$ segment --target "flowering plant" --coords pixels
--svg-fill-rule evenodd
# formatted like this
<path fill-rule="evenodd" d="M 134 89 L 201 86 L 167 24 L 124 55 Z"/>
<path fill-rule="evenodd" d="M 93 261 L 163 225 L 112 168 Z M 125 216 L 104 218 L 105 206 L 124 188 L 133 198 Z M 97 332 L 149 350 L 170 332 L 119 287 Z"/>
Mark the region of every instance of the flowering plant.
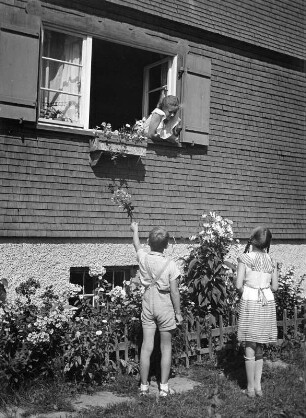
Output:
<path fill-rule="evenodd" d="M 184 281 L 189 291 L 190 301 L 194 303 L 192 310 L 192 314 L 200 318 L 204 318 L 211 314 L 215 318 L 224 313 L 227 305 L 228 296 L 229 292 L 227 280 L 230 273 L 229 268 L 224 264 L 224 260 L 233 242 L 233 238 L 232 221 L 219 215 L 214 212 L 207 214 L 203 214 L 199 233 L 191 237 L 191 250 L 189 255 L 185 258 L 184 277 Z"/>
<path fill-rule="evenodd" d="M 287 308 L 287 314 L 292 317 L 294 315 L 294 311 L 295 305 L 298 309 L 298 313 L 300 313 L 303 305 L 306 303 L 306 297 L 303 293 L 303 283 L 306 279 L 306 275 L 301 276 L 299 280 L 296 279 L 295 274 L 295 267 L 291 266 L 284 268 L 281 264 L 280 267 L 278 281 L 278 289 L 275 293 L 275 298 L 277 314 L 277 319 L 282 321 L 283 310 Z"/>
<path fill-rule="evenodd" d="M 101 125 L 96 127 L 96 131 L 101 131 L 106 138 L 110 139 L 114 136 L 117 136 L 120 142 L 123 141 L 132 142 L 136 144 L 143 142 L 147 139 L 144 133 L 144 122 L 147 120 L 144 117 L 143 119 L 135 121 L 134 125 L 126 124 L 122 127 L 120 129 L 112 130 L 112 126 L 110 123 L 102 122 Z"/>

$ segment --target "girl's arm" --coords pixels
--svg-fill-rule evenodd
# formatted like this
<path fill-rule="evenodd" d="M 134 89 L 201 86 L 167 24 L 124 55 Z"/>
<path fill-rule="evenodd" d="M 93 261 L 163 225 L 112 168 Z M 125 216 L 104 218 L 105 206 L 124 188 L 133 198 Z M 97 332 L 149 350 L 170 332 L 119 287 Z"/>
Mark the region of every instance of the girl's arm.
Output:
<path fill-rule="evenodd" d="M 277 265 L 274 269 L 274 270 L 272 274 L 272 282 L 271 287 L 272 291 L 277 291 L 278 289 L 278 269 Z"/>
<path fill-rule="evenodd" d="M 241 263 L 243 262 L 238 262 L 237 274 L 236 285 L 237 290 L 241 293 L 242 293 L 243 289 L 243 282 L 245 278 L 246 268 L 245 264 Z"/>
<path fill-rule="evenodd" d="M 151 139 L 160 139 L 160 137 L 156 132 L 159 125 L 162 120 L 162 115 L 156 114 L 158 113 L 153 113 L 151 117 L 151 118 L 148 131 L 148 138 Z"/>

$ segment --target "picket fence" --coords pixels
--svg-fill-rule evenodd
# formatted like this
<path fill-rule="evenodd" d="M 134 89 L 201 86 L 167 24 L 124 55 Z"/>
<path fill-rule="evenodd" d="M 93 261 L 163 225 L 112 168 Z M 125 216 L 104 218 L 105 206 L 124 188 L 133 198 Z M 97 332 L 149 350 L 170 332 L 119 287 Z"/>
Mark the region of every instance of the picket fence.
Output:
<path fill-rule="evenodd" d="M 231 349 L 232 345 L 228 341 L 228 336 L 237 332 L 237 327 L 236 317 L 231 317 L 231 325 L 223 326 L 223 317 L 219 316 L 218 328 L 211 328 L 210 332 L 205 331 L 197 320 L 192 324 L 188 322 L 184 324 L 183 332 L 184 336 L 184 348 L 178 357 L 185 359 L 185 367 L 189 367 L 191 358 L 201 361 L 204 355 L 208 355 L 213 358 L 214 350 Z M 110 358 L 115 356 L 118 365 L 122 359 L 126 361 L 132 360 L 138 363 L 139 359 L 140 347 L 128 340 L 128 334 L 126 326 L 122 342 L 115 339 L 115 350 L 106 353 L 106 363 L 108 363 Z M 305 319 L 297 317 L 297 308 L 295 308 L 293 318 L 288 318 L 286 308 L 283 312 L 283 319 L 276 322 L 280 333 L 284 337 L 277 340 L 277 345 L 281 345 L 288 334 L 288 328 L 295 338 L 298 334 L 298 329 L 300 325 L 305 324 Z M 215 339 L 218 336 L 217 345 Z M 210 321 L 212 325 L 212 317 Z M 208 345 L 205 347 L 202 345 Z"/>

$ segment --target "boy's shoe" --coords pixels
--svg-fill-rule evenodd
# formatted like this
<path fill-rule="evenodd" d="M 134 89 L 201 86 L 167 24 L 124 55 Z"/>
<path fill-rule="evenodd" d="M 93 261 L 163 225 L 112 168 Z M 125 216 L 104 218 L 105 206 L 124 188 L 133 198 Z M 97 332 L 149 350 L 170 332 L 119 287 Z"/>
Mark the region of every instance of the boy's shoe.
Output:
<path fill-rule="evenodd" d="M 255 388 L 255 395 L 258 397 L 263 397 L 263 393 L 262 390 L 256 390 Z"/>
<path fill-rule="evenodd" d="M 175 391 L 173 389 L 168 387 L 168 390 L 164 389 L 160 389 L 159 396 L 162 397 L 167 397 L 167 396 L 175 394 Z"/>
<path fill-rule="evenodd" d="M 142 385 L 142 383 L 139 389 L 139 396 L 145 396 L 149 395 L 149 385 Z"/>

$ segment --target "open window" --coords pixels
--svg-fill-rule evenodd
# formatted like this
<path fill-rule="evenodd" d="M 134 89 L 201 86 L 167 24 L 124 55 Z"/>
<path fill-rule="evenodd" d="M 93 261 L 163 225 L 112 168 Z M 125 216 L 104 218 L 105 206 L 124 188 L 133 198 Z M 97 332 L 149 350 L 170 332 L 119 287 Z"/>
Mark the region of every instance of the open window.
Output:
<path fill-rule="evenodd" d="M 106 41 L 90 37 L 84 37 L 51 29 L 44 29 L 43 34 L 41 63 L 40 102 L 39 120 L 46 122 L 89 129 L 94 129 L 103 122 L 110 123 L 113 129 L 119 129 L 126 123 L 132 124 L 137 120 L 147 115 L 155 108 L 162 94 L 175 94 L 175 87 L 176 62 L 175 58 L 149 51 Z"/>
<path fill-rule="evenodd" d="M 113 130 L 119 129 L 127 123 L 131 125 L 137 120 L 147 116 L 156 106 L 161 96 L 165 94 L 177 95 L 182 103 L 181 116 L 183 129 L 180 135 L 181 142 L 197 145 L 208 145 L 209 131 L 211 59 L 191 52 L 187 43 L 174 38 L 165 39 L 159 32 L 150 33 L 134 27 L 125 27 L 119 22 L 105 20 L 105 33 L 96 31 L 94 36 L 82 35 L 78 28 L 73 32 L 45 25 L 42 31 L 40 17 L 28 14 L 23 10 L 0 6 L 0 71 L 2 79 L 0 85 L 0 117 L 40 123 L 41 127 L 53 129 L 54 125 L 82 130 L 94 129 L 103 122 L 110 123 Z"/>

